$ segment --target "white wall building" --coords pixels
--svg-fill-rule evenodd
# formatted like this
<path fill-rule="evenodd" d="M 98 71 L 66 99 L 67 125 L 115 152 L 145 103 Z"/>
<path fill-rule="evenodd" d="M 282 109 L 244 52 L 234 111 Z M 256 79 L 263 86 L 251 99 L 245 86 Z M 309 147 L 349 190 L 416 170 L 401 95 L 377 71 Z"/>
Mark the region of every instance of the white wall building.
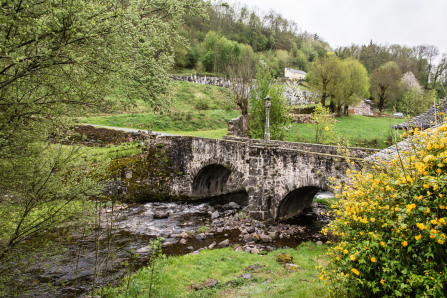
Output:
<path fill-rule="evenodd" d="M 307 73 L 301 70 L 298 70 L 289 68 L 285 68 L 285 77 L 287 78 L 300 80 L 304 80 L 304 79 L 307 74 Z"/>

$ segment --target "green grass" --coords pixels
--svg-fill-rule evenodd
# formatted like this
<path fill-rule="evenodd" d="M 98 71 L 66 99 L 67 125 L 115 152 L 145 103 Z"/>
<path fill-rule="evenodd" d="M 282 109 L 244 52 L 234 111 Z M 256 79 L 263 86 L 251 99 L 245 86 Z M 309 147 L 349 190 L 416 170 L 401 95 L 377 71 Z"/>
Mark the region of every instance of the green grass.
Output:
<path fill-rule="evenodd" d="M 393 139 L 393 134 L 396 133 L 391 127 L 391 126 L 405 121 L 405 119 L 385 118 L 379 118 L 356 115 L 351 115 L 348 117 L 343 117 L 337 118 L 336 129 L 337 136 L 348 141 L 350 146 L 354 146 L 376 148 L 385 148 L 391 145 L 389 141 Z M 287 141 L 311 142 L 315 142 L 315 132 L 313 124 L 301 124 L 293 123 L 287 137 Z"/>
<path fill-rule="evenodd" d="M 236 111 L 208 110 L 210 111 L 200 111 L 174 112 L 162 115 L 149 113 L 135 114 L 123 114 L 104 116 L 83 117 L 80 122 L 85 123 L 108 126 L 123 127 L 146 130 L 151 129 L 154 131 L 161 131 L 165 132 L 172 131 L 185 131 L 208 130 L 212 130 L 226 128 L 228 125 L 228 121 L 240 115 L 240 112 Z"/>
<path fill-rule="evenodd" d="M 80 118 L 80 122 L 100 125 L 132 128 L 167 132 L 168 131 L 182 131 L 186 132 L 193 131 L 222 129 L 227 127 L 228 121 L 240 115 L 239 111 L 235 110 L 237 107 L 232 100 L 232 94 L 230 90 L 218 87 L 197 84 L 186 82 L 174 82 L 171 95 L 172 106 L 166 111 L 157 114 L 149 111 L 147 106 L 143 102 L 137 101 L 135 107 L 129 111 L 121 110 L 115 111 L 115 114 L 107 115 L 91 115 Z"/>
<path fill-rule="evenodd" d="M 155 271 L 151 297 L 284 297 L 328 297 L 328 288 L 319 279 L 319 272 L 314 266 L 325 265 L 327 258 L 323 255 L 327 250 L 326 246 L 317 246 L 312 243 L 306 243 L 301 245 L 296 249 L 278 250 L 266 255 L 251 254 L 244 252 L 235 252 L 231 248 L 201 251 L 199 255 L 191 255 L 172 257 L 158 260 L 155 266 Z M 126 279 L 121 287 L 105 289 L 106 297 L 149 297 L 150 268 L 145 268 L 132 275 L 128 289 L 126 291 Z M 291 273 L 275 260 L 280 252 L 284 252 L 293 256 L 293 262 L 304 269 Z M 202 284 L 209 278 L 217 279 L 220 283 L 215 287 L 195 291 L 190 289 L 190 284 Z M 245 268 L 258 264 L 262 264 L 266 266 L 250 273 L 254 278 L 247 280 L 237 277 L 246 272 Z M 230 281 L 235 281 L 233 285 L 224 285 Z"/>

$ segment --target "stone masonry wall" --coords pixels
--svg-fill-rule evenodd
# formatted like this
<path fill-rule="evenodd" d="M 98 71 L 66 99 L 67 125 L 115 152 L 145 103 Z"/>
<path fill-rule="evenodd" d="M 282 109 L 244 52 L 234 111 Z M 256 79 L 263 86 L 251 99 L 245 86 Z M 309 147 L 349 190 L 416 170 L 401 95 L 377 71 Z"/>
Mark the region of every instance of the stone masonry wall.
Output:
<path fill-rule="evenodd" d="M 250 140 L 242 138 L 227 138 L 223 140 L 189 137 L 159 136 L 153 143 L 149 144 L 150 148 L 163 148 L 167 159 L 183 159 L 176 163 L 171 162 L 163 187 L 166 193 L 174 197 L 196 199 L 208 196 L 215 196 L 245 189 L 249 198 L 249 208 L 251 216 L 261 219 L 278 218 L 278 207 L 287 195 L 294 190 L 306 187 L 311 187 L 328 190 L 332 188 L 327 178 L 345 179 L 346 164 L 343 156 L 339 155 L 335 146 L 323 146 L 312 144 L 280 142 L 271 142 L 267 144 L 260 140 Z M 193 186 L 200 177 L 201 181 L 200 187 L 208 187 L 212 189 L 214 184 L 226 186 L 221 189 L 213 189 L 214 193 L 203 191 L 194 194 Z M 369 155 L 372 151 L 359 148 L 352 148 L 355 155 L 360 156 Z M 229 177 L 224 177 L 228 173 Z"/>

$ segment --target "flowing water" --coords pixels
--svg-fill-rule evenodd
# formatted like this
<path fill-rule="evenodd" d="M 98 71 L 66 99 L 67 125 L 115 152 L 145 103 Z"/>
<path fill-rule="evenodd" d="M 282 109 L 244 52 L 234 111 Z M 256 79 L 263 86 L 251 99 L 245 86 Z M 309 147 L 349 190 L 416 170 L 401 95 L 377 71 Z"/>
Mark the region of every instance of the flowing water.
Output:
<path fill-rule="evenodd" d="M 22 273 L 20 278 L 24 281 L 23 288 L 27 290 L 30 297 L 75 297 L 90 292 L 94 286 L 99 287 L 104 284 L 116 284 L 128 273 L 148 264 L 150 257 L 149 245 L 152 239 L 162 237 L 164 241 L 162 250 L 165 255 L 182 255 L 210 247 L 218 247 L 218 243 L 228 239 L 229 244 L 242 250 L 254 252 L 285 247 L 296 247 L 299 243 L 307 241 L 326 241 L 325 237 L 319 233 L 323 225 L 328 222 L 315 214 L 321 213 L 308 209 L 300 216 L 281 223 L 267 223 L 252 221 L 237 209 L 229 209 L 212 202 L 202 202 L 200 203 L 148 203 L 115 210 L 107 209 L 102 213 L 102 229 L 96 229 L 86 235 L 76 234 L 63 244 L 66 248 L 64 252 L 51 257 Z M 259 239 L 253 243 L 247 236 L 257 236 L 263 231 L 276 231 L 276 235 L 266 243 Z M 154 213 L 169 211 L 169 218 L 154 219 Z M 114 218 L 112 229 L 105 229 L 108 219 Z M 219 217 L 212 216 L 218 211 Z M 252 234 L 247 233 L 251 229 Z"/>

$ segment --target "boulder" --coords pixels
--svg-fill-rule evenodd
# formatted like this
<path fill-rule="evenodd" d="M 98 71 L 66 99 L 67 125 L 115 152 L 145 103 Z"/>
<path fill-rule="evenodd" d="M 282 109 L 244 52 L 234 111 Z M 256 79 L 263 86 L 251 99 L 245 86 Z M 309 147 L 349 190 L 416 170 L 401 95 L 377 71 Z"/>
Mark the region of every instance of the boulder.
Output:
<path fill-rule="evenodd" d="M 211 218 L 214 219 L 218 218 L 220 214 L 218 213 L 220 212 L 216 211 L 211 214 Z"/>
<path fill-rule="evenodd" d="M 260 237 L 261 241 L 266 242 L 273 242 L 273 240 L 271 236 L 263 234 L 261 234 Z"/>
<path fill-rule="evenodd" d="M 247 227 L 246 231 L 249 233 L 254 233 L 256 229 L 254 228 L 256 227 L 251 226 L 249 227 Z"/>
<path fill-rule="evenodd" d="M 290 255 L 282 252 L 283 253 L 280 253 L 277 257 L 277 261 L 280 263 L 284 264 L 289 263 L 289 264 L 292 263 L 293 259 L 294 258 Z"/>
<path fill-rule="evenodd" d="M 238 276 L 238 278 L 249 279 L 251 279 L 253 276 L 251 274 L 247 273 L 243 273 L 242 275 Z"/>
<path fill-rule="evenodd" d="M 269 235 L 271 238 L 275 240 L 279 238 L 279 232 L 277 231 L 272 231 L 274 232 L 270 232 Z"/>
<path fill-rule="evenodd" d="M 164 247 L 176 244 L 178 243 L 178 239 L 170 238 L 168 240 L 167 238 L 165 242 L 163 242 L 162 246 Z"/>
<path fill-rule="evenodd" d="M 286 262 L 285 267 L 287 270 L 288 268 L 288 272 L 295 272 L 300 270 L 304 270 L 303 268 L 295 264 L 287 263 Z"/>
<path fill-rule="evenodd" d="M 168 211 L 155 211 L 153 214 L 153 219 L 161 219 L 168 218 L 170 214 Z"/>
<path fill-rule="evenodd" d="M 229 246 L 229 239 L 226 239 L 220 242 L 219 243 L 218 245 L 222 247 L 226 247 Z"/>
<path fill-rule="evenodd" d="M 218 283 L 218 281 L 214 279 L 210 278 L 208 278 L 206 282 L 198 285 L 192 284 L 191 285 L 191 289 L 193 289 L 197 291 L 207 287 L 210 288 L 216 286 Z"/>
<path fill-rule="evenodd" d="M 206 238 L 205 234 L 201 233 L 198 234 L 194 237 L 198 240 L 202 241 L 206 239 Z"/>
<path fill-rule="evenodd" d="M 231 203 L 228 203 L 228 207 L 232 209 L 239 209 L 240 207 L 237 203 L 233 202 L 229 202 Z"/>
<path fill-rule="evenodd" d="M 215 241 L 207 247 L 209 248 L 207 249 L 212 249 L 216 246 L 216 242 Z"/>

